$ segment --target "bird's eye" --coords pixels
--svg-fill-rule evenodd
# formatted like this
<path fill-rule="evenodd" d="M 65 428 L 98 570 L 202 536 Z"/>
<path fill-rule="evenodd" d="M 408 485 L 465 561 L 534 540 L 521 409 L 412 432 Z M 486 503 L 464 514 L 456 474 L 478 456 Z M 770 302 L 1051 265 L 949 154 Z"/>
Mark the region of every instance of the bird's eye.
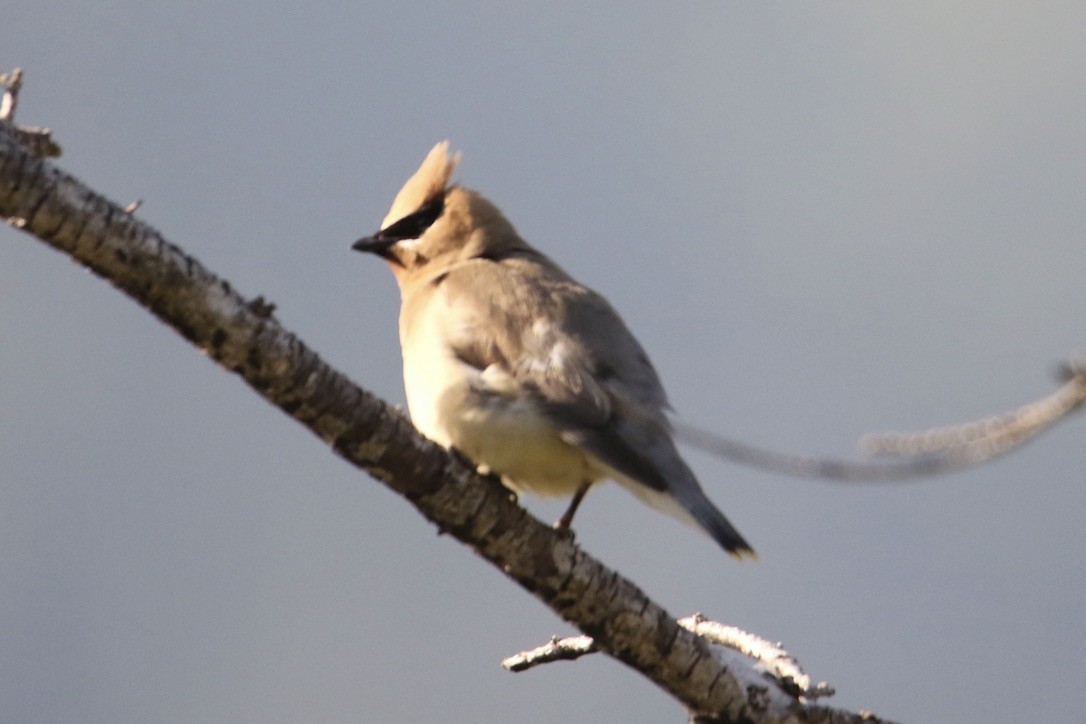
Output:
<path fill-rule="evenodd" d="M 423 203 L 418 210 L 402 218 L 379 232 L 378 236 L 383 240 L 394 241 L 419 238 L 437 219 L 441 215 L 444 205 L 444 193 L 434 196 Z"/>

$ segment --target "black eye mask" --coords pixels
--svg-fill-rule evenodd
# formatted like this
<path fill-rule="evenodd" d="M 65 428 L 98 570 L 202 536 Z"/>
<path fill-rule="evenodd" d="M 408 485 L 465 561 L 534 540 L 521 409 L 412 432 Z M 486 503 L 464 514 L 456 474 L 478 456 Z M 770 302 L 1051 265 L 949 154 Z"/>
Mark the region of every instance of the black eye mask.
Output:
<path fill-rule="evenodd" d="M 442 213 L 444 206 L 444 193 L 439 193 L 422 204 L 418 210 L 404 217 L 388 227 L 371 236 L 360 239 L 353 244 L 351 248 L 358 251 L 373 253 L 381 255 L 399 241 L 419 238 L 437 219 Z"/>

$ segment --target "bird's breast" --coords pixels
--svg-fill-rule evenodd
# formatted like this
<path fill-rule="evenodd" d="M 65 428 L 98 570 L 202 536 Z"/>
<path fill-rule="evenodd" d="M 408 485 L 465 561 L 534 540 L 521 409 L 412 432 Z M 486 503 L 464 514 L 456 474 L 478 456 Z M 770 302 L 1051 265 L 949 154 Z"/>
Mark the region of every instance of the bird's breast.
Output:
<path fill-rule="evenodd" d="M 507 486 L 517 491 L 550 497 L 572 495 L 583 483 L 600 479 L 603 475 L 592 457 L 561 439 L 559 432 L 509 375 L 496 364 L 481 370 L 458 358 L 446 340 L 447 327 L 436 317 L 419 319 L 402 338 L 405 389 L 411 420 L 423 434 L 446 447 L 454 447 L 474 462 L 484 471 L 500 475 Z"/>

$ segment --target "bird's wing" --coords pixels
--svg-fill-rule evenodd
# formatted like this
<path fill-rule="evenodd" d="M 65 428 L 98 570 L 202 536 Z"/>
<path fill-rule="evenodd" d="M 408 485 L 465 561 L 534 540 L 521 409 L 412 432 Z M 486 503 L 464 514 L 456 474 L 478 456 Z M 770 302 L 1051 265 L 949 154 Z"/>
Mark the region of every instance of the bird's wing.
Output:
<path fill-rule="evenodd" d="M 565 441 L 586 450 L 621 476 L 619 480 L 649 504 L 700 526 L 733 556 L 754 555 L 750 546 L 706 495 L 676 449 L 665 413 L 667 398 L 647 355 L 605 299 L 570 279 L 546 258 L 526 255 L 500 261 L 477 259 L 455 267 L 433 281 L 442 287 L 450 323 L 445 333 L 456 356 L 485 373 L 478 376 L 481 381 L 500 379 L 486 394 L 511 395 L 532 400 L 540 412 L 550 420 Z"/>
<path fill-rule="evenodd" d="M 663 411 L 668 403 L 657 375 L 644 351 L 605 299 L 572 280 L 546 259 L 517 258 L 498 261 L 477 259 L 457 266 L 439 279 L 454 327 L 445 331 L 456 356 L 480 370 L 497 368 L 506 384 L 512 381 L 515 395 L 531 398 L 567 442 L 582 447 L 616 471 L 653 489 L 663 491 L 669 486 L 666 475 L 650 454 L 663 437 L 670 447 L 670 432 Z"/>

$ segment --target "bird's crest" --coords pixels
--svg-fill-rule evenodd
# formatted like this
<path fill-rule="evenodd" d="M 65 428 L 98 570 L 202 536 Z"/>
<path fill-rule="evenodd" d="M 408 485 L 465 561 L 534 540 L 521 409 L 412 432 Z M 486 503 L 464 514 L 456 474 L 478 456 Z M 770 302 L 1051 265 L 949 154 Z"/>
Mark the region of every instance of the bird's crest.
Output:
<path fill-rule="evenodd" d="M 397 195 L 389 212 L 380 226 L 384 229 L 404 217 L 416 211 L 428 200 L 445 189 L 460 157 L 460 153 L 449 154 L 449 140 L 437 143 L 423 161 L 419 168 L 407 181 Z"/>

